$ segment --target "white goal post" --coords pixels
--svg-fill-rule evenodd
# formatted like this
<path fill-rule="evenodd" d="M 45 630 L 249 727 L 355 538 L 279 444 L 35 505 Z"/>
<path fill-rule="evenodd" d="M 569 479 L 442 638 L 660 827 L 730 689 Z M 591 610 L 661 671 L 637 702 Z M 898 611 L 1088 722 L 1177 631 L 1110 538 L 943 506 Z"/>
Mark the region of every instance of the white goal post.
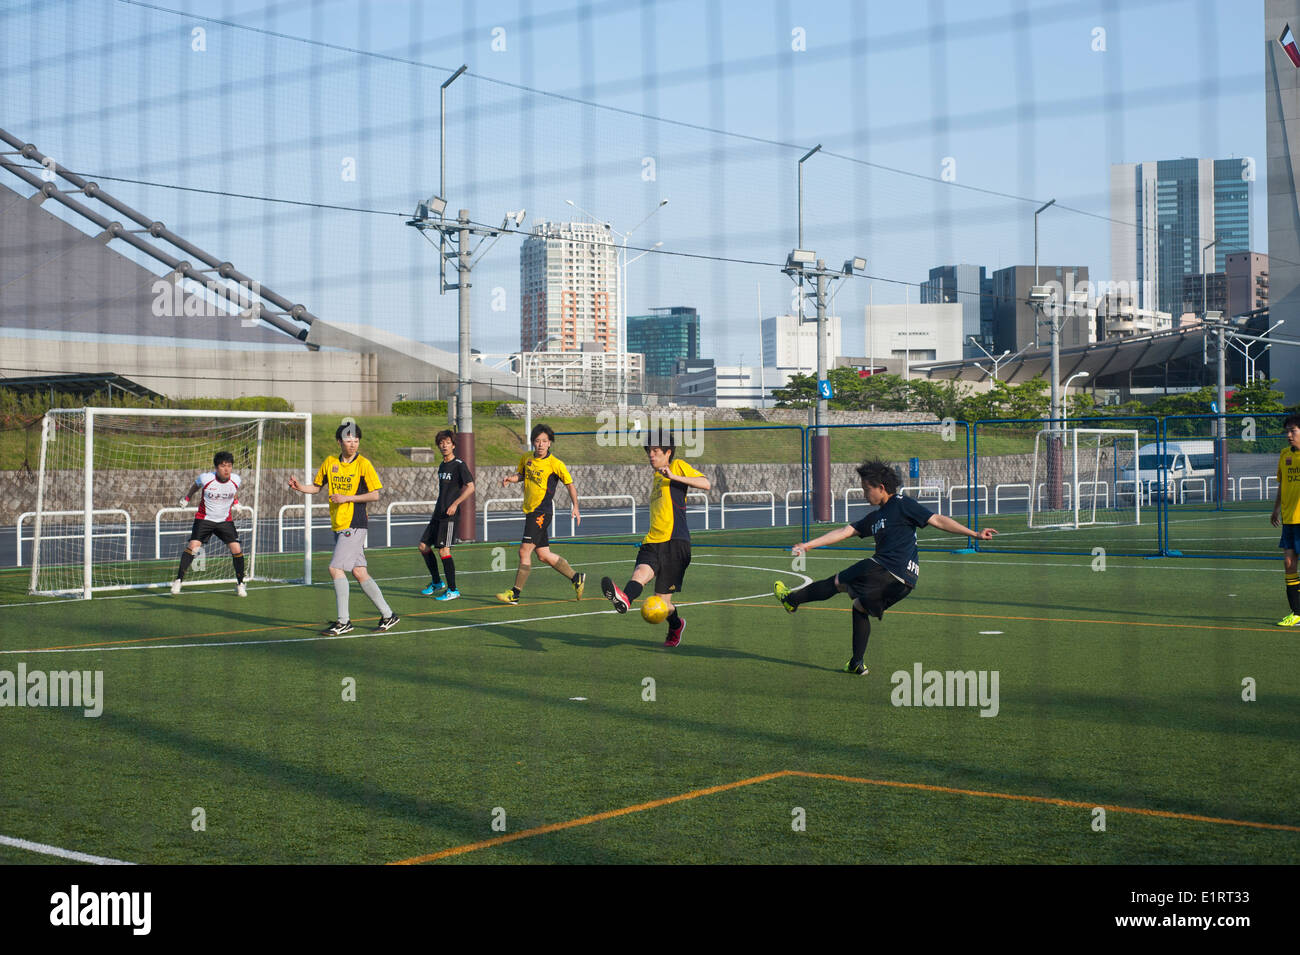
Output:
<path fill-rule="evenodd" d="M 1041 430 L 1036 434 L 1027 525 L 1034 527 L 1075 529 L 1092 525 L 1140 524 L 1140 497 L 1133 479 L 1138 460 L 1139 431 L 1133 430 L 1082 428 L 1055 428 Z"/>
<path fill-rule="evenodd" d="M 214 454 L 225 451 L 234 455 L 234 471 L 241 479 L 235 516 L 248 581 L 311 582 L 310 512 L 286 535 L 277 534 L 280 506 L 303 498 L 286 487 L 290 475 L 310 478 L 313 472 L 310 413 L 296 413 L 114 408 L 53 409 L 44 415 L 33 525 L 30 593 L 88 599 L 102 591 L 168 586 L 174 577 L 199 502 L 196 494 L 187 508 L 179 501 L 200 474 L 212 471 Z M 214 535 L 202 546 L 185 577 L 185 585 L 234 584 L 235 576 L 229 549 Z M 157 544 L 165 534 L 169 547 Z"/>

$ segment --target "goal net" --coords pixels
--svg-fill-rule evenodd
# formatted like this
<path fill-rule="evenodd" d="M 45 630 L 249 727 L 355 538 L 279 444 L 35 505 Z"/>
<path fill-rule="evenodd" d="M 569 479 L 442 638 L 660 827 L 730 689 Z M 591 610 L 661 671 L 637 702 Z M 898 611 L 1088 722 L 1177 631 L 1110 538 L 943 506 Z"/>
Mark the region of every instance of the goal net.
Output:
<path fill-rule="evenodd" d="M 1039 430 L 1035 440 L 1028 523 L 1030 527 L 1076 528 L 1092 525 L 1140 524 L 1140 498 L 1134 478 L 1139 436 L 1136 430 L 1065 428 Z"/>
<path fill-rule="evenodd" d="M 99 591 L 168 586 L 176 575 L 180 554 L 189 539 L 199 500 L 197 491 L 187 506 L 180 501 L 201 473 L 213 471 L 214 454 L 226 450 L 234 456 L 234 471 L 241 479 L 234 514 L 248 581 L 310 582 L 310 514 L 305 497 L 286 488 L 289 475 L 311 474 L 311 418 L 310 414 L 87 408 L 49 411 L 44 418 L 35 511 L 22 515 L 18 528 L 19 554 L 31 543 L 31 593 L 89 598 Z M 214 534 L 203 546 L 185 576 L 185 586 L 235 583 L 234 569 L 228 547 Z"/>

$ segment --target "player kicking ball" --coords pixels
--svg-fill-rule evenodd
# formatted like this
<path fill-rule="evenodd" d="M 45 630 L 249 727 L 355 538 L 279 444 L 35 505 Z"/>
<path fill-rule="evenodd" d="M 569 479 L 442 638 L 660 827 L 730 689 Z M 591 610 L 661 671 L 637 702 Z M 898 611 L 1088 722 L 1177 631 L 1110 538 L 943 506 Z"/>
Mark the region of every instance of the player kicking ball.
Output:
<path fill-rule="evenodd" d="M 664 647 L 677 647 L 680 643 L 685 623 L 671 602 L 671 594 L 682 590 L 685 571 L 691 560 L 691 542 L 685 512 L 688 489 L 707 491 L 711 486 L 709 480 L 689 464 L 674 457 L 674 438 L 669 434 L 652 438 L 645 451 L 654 472 L 650 497 L 650 528 L 641 545 L 631 579 L 620 590 L 608 576 L 601 580 L 602 594 L 609 599 L 618 613 L 625 614 L 651 579 L 655 579 L 655 595 L 668 605 L 668 632 Z"/>
<path fill-rule="evenodd" d="M 212 471 L 199 474 L 181 499 L 181 506 L 188 506 L 196 493 L 201 494 L 189 541 L 182 553 L 176 577 L 171 584 L 171 595 L 180 595 L 184 577 L 202 546 L 214 535 L 227 545 L 231 554 L 237 583 L 236 592 L 239 597 L 246 597 L 245 572 L 245 560 L 233 518 L 233 509 L 237 502 L 237 493 L 242 482 L 240 476 L 233 472 L 234 458 L 232 452 L 222 451 L 214 454 Z"/>
<path fill-rule="evenodd" d="M 503 478 L 503 486 L 522 482 L 524 486 L 523 510 L 525 517 L 515 584 L 511 589 L 496 595 L 497 600 L 509 604 L 517 604 L 531 569 L 532 553 L 571 582 L 578 600 L 583 597 L 586 574 L 574 572 L 568 561 L 549 549 L 549 528 L 553 515 L 551 503 L 558 485 L 564 483 L 572 503 L 571 513 L 575 525 L 580 524 L 578 500 L 573 480 L 565 464 L 551 453 L 554 431 L 546 424 L 537 424 L 529 436 L 534 453 L 521 457 L 516 472 Z"/>
<path fill-rule="evenodd" d="M 1283 431 L 1290 445 L 1279 454 L 1277 473 L 1278 488 L 1270 524 L 1283 530 L 1278 547 L 1283 550 L 1286 595 L 1290 611 L 1277 626 L 1300 628 L 1300 562 L 1297 557 L 1300 546 L 1300 414 L 1292 414 L 1284 418 Z"/>
<path fill-rule="evenodd" d="M 857 468 L 867 502 L 878 509 L 857 521 L 791 548 L 797 558 L 813 548 L 831 545 L 854 536 L 875 538 L 875 554 L 824 580 L 814 582 L 794 591 L 778 580 L 773 592 L 787 612 L 794 613 L 802 603 L 829 599 L 839 592 L 848 593 L 852 600 L 852 655 L 843 671 L 859 676 L 869 673 L 864 661 L 870 632 L 870 614 L 882 619 L 884 611 L 910 594 L 917 582 L 919 571 L 916 529 L 927 526 L 980 540 L 990 540 L 997 532 L 991 528 L 973 531 L 953 519 L 931 511 L 913 499 L 897 494 L 901 481 L 898 471 L 882 461 L 869 460 Z"/>
<path fill-rule="evenodd" d="M 438 469 L 438 497 L 430 520 L 417 546 L 431 574 L 431 581 L 420 593 L 425 596 L 431 596 L 440 601 L 450 601 L 462 596 L 456 587 L 454 562 L 451 553 L 455 532 L 456 516 L 460 505 L 474 494 L 475 488 L 472 475 L 465 463 L 456 456 L 454 434 L 448 429 L 436 434 L 435 443 L 444 458 Z M 439 570 L 439 559 L 448 581 L 443 584 Z M 436 556 L 433 551 L 435 547 L 439 550 Z"/>
<path fill-rule="evenodd" d="M 288 488 L 307 495 L 317 494 L 327 487 L 331 525 L 334 535 L 334 550 L 329 569 L 335 591 L 338 618 L 321 634 L 335 636 L 351 632 L 354 628 L 350 620 L 348 571 L 352 573 L 364 592 L 381 614 L 376 631 L 388 631 L 400 621 L 385 600 L 377 583 L 368 575 L 365 548 L 368 530 L 366 503 L 377 502 L 382 484 L 370 461 L 359 455 L 361 428 L 350 419 L 345 419 L 335 431 L 341 454 L 328 456 L 322 464 L 312 484 L 303 484 L 294 475 L 289 478 Z"/>

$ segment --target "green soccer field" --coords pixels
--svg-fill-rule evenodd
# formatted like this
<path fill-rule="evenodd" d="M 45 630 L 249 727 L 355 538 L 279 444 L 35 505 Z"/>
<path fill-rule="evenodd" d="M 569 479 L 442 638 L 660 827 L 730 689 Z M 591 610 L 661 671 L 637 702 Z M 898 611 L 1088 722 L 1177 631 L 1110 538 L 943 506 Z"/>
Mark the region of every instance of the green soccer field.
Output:
<path fill-rule="evenodd" d="M 493 570 L 493 547 L 457 547 L 460 601 L 440 604 L 417 595 L 427 578 L 415 550 L 370 551 L 370 565 L 402 622 L 390 633 L 372 633 L 378 615 L 353 585 L 354 633 L 328 640 L 317 633 L 334 614 L 330 587 L 253 586 L 242 601 L 225 588 L 41 602 L 25 595 L 25 574 L 0 572 L 0 598 L 11 624 L 0 637 L 0 671 L 103 671 L 102 716 L 67 707 L 0 707 L 0 863 L 58 862 L 45 847 L 140 863 L 729 863 L 1290 863 L 1300 858 L 1294 782 L 1300 772 L 1300 634 L 1272 626 L 1286 612 L 1277 562 L 1109 558 L 1101 570 L 1095 557 L 922 552 L 920 586 L 873 627 L 865 679 L 838 672 L 849 655 L 850 612 L 844 596 L 786 615 L 769 595 L 773 581 L 826 577 L 868 551 L 813 552 L 800 572 L 782 549 L 712 547 L 701 533 L 680 601 L 687 628 L 680 648 L 663 648 L 663 627 L 616 615 L 598 594 L 601 575 L 627 580 L 634 548 L 560 541 L 555 548 L 590 577 L 582 602 L 556 573 L 536 564 L 521 605 L 503 606 L 490 597 L 513 582 L 514 547 L 504 548 L 505 570 Z M 979 705 L 893 705 L 915 670 L 998 673 L 997 696 Z"/>

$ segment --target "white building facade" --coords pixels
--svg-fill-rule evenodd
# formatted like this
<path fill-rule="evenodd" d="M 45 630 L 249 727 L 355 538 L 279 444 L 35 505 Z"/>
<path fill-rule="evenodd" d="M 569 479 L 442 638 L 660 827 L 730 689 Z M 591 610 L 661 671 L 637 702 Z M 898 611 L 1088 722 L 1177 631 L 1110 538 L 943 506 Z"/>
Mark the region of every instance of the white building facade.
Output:
<path fill-rule="evenodd" d="M 618 249 L 605 225 L 588 222 L 548 222 L 539 223 L 522 244 L 520 254 L 521 284 L 521 351 L 579 351 L 584 343 L 599 342 L 604 352 L 618 352 Z"/>

